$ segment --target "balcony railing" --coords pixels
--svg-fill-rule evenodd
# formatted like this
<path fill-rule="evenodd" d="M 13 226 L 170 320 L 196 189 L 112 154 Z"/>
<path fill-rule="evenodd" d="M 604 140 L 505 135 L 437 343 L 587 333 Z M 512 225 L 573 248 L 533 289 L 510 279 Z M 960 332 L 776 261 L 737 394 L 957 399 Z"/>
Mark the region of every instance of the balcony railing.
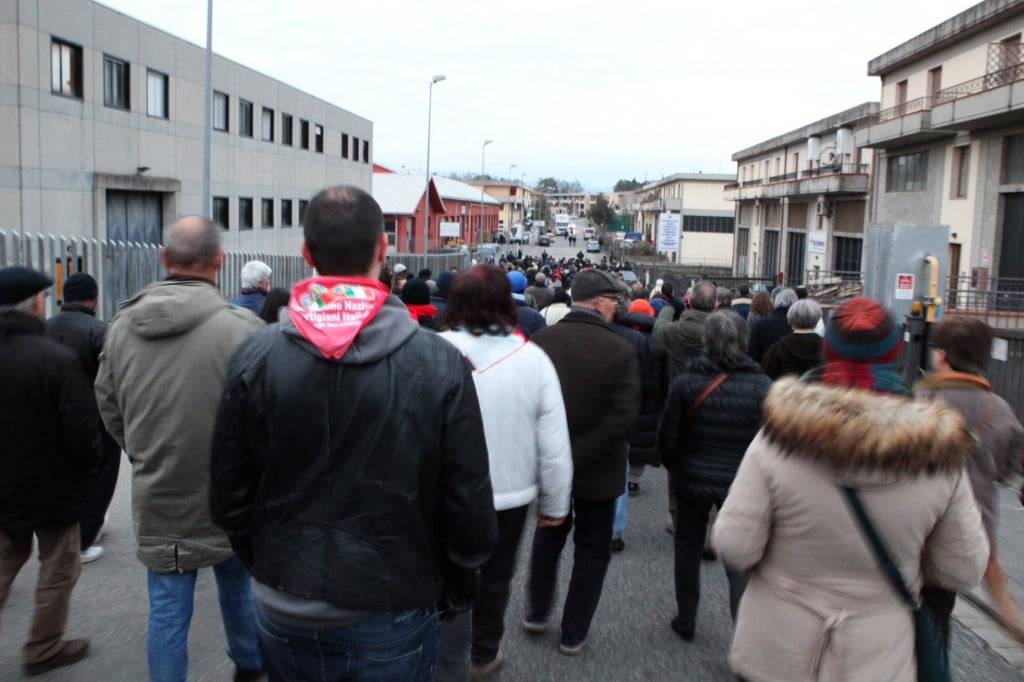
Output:
<path fill-rule="evenodd" d="M 896 119 L 915 112 L 928 111 L 937 106 L 965 97 L 1001 87 L 1024 79 L 1024 60 L 1011 66 L 987 73 L 981 76 L 938 91 L 932 96 L 920 97 L 880 111 L 867 119 L 867 126 Z"/>
<path fill-rule="evenodd" d="M 824 175 L 843 174 L 868 174 L 868 164 L 843 163 L 841 164 L 829 164 L 807 169 L 801 172 L 801 178 L 816 177 Z"/>

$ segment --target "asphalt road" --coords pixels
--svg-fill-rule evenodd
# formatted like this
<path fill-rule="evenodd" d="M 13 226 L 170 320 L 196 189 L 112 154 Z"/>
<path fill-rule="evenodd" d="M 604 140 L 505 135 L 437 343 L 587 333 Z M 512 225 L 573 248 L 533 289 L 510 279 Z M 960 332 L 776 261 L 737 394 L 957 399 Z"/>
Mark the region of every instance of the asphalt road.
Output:
<path fill-rule="evenodd" d="M 642 481 L 641 495 L 631 499 L 629 527 L 625 533 L 626 551 L 614 555 L 587 648 L 576 658 L 559 655 L 557 626 L 543 636 L 527 635 L 519 625 L 523 612 L 524 573 L 531 532 L 525 534 L 507 620 L 508 629 L 502 646 L 508 663 L 495 679 L 505 681 L 675 680 L 734 681 L 726 660 L 733 627 L 729 619 L 724 572 L 719 564 L 705 562 L 702 574 L 702 598 L 695 642 L 683 643 L 668 627 L 674 606 L 672 583 L 672 537 L 663 529 L 666 519 L 663 471 L 649 469 Z M 86 682 L 146 680 L 145 636 L 147 609 L 145 571 L 135 558 L 129 501 L 130 481 L 124 466 L 103 545 L 107 555 L 84 567 L 73 597 L 68 635 L 92 639 L 91 656 L 74 666 L 49 673 L 43 680 Z M 212 575 L 208 570 L 199 573 L 190 643 L 191 681 L 230 681 L 234 669 L 227 658 Z M 36 564 L 33 559 L 23 570 L 16 581 L 0 625 L 0 681 L 21 680 L 20 650 L 31 616 Z M 956 680 L 1012 681 L 1024 678 L 969 631 L 955 624 L 953 658 Z M 563 559 L 561 592 L 562 596 L 571 562 Z M 571 542 L 562 558 L 571 558 Z"/>

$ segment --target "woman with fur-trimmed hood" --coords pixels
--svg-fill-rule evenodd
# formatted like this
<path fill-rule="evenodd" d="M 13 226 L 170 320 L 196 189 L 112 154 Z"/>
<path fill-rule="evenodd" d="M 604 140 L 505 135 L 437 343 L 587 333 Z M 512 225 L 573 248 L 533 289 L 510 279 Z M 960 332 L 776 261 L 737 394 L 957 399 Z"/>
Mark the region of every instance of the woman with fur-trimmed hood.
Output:
<path fill-rule="evenodd" d="M 886 578 L 838 486 L 857 488 L 868 514 L 911 591 L 919 592 L 924 581 L 953 590 L 969 589 L 980 581 L 990 550 L 964 466 L 972 441 L 957 413 L 939 403 L 911 402 L 906 386 L 891 365 L 899 356 L 900 332 L 886 311 L 873 299 L 854 298 L 837 311 L 830 320 L 823 347 L 826 364 L 801 379 L 782 378 L 774 384 L 764 404 L 764 426 L 747 451 L 713 531 L 713 544 L 727 566 L 749 572 L 749 583 L 740 605 L 730 662 L 737 674 L 749 681 L 887 680 L 895 682 L 916 680 L 915 629 L 911 611 Z"/>

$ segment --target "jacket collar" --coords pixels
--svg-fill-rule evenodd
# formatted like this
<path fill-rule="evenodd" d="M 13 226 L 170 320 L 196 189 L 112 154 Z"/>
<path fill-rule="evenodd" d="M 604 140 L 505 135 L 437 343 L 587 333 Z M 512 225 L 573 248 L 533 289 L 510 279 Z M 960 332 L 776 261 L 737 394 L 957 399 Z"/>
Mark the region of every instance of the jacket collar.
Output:
<path fill-rule="evenodd" d="M 83 313 L 95 317 L 96 313 L 95 310 L 79 303 L 71 302 L 64 302 L 61 307 L 61 312 L 74 312 Z"/>
<path fill-rule="evenodd" d="M 29 314 L 18 312 L 9 312 L 0 314 L 0 334 L 41 334 L 45 332 L 45 323 L 41 320 Z"/>
<path fill-rule="evenodd" d="M 794 378 L 783 378 L 775 381 L 764 403 L 764 435 L 787 455 L 826 463 L 840 470 L 879 471 L 918 473 L 956 470 L 962 466 L 972 446 L 972 439 L 955 410 L 935 401 L 913 401 L 905 397 L 834 385 L 801 382 Z"/>
<path fill-rule="evenodd" d="M 918 382 L 917 387 L 924 389 L 963 388 L 975 388 L 990 391 L 991 387 L 987 379 L 981 375 L 950 370 L 931 372 Z"/>

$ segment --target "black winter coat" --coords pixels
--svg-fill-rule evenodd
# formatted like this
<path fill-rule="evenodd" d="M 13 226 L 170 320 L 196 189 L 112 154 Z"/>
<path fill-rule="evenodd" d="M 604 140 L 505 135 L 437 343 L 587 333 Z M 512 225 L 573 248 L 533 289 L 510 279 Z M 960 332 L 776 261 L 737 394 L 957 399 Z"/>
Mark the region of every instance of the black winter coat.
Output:
<path fill-rule="evenodd" d="M 767 375 L 774 380 L 786 375 L 802 376 L 805 372 L 823 363 L 821 355 L 823 340 L 816 332 L 802 332 L 787 335 L 771 346 L 765 354 L 761 364 Z"/>
<path fill-rule="evenodd" d="M 636 425 L 641 403 L 640 371 L 635 349 L 596 316 L 584 311 L 573 310 L 558 323 L 536 332 L 531 339 L 548 354 L 557 372 L 566 410 L 574 465 L 573 496 L 581 500 L 603 501 L 615 499 L 624 493 L 626 480 L 627 436 Z"/>
<path fill-rule="evenodd" d="M 95 312 L 87 307 L 77 303 L 65 303 L 62 307 L 62 312 L 46 320 L 46 335 L 70 348 L 79 359 L 80 364 L 91 382 L 95 381 L 98 372 L 99 358 L 106 330 L 106 324 L 95 317 Z"/>
<path fill-rule="evenodd" d="M 659 423 L 666 399 L 668 379 L 667 368 L 667 353 L 661 345 L 650 338 L 654 323 L 654 317 L 640 313 L 629 313 L 616 319 L 611 327 L 637 349 L 641 376 L 641 407 L 637 425 L 629 435 L 629 459 L 631 464 L 660 466 L 661 458 L 657 445 Z"/>
<path fill-rule="evenodd" d="M 416 609 L 436 603 L 442 594 L 442 575 L 476 570 L 490 555 L 498 538 L 483 425 L 470 366 L 458 350 L 438 335 L 424 330 L 376 333 L 395 346 L 384 353 L 355 346 L 379 318 L 397 313 L 385 307 L 340 360 L 327 359 L 286 321 L 255 333 L 238 346 L 231 360 L 213 439 L 211 466 L 211 505 L 214 521 L 226 531 L 233 548 L 257 581 L 301 598 L 322 600 L 346 609 L 377 612 Z M 397 314 L 405 325 L 409 316 L 402 307 Z"/>
<path fill-rule="evenodd" d="M 772 382 L 757 365 L 747 358 L 735 366 L 722 367 L 705 355 L 691 362 L 679 376 L 670 390 L 660 431 L 659 441 L 664 460 L 672 472 L 676 495 L 689 499 L 717 502 L 723 501 L 734 478 L 744 454 L 759 429 L 761 421 L 761 406 Z M 691 404 L 704 388 L 724 369 L 729 376 L 706 397 L 689 418 L 685 416 Z"/>
<path fill-rule="evenodd" d="M 768 349 L 779 340 L 793 331 L 787 319 L 789 307 L 781 307 L 773 310 L 770 315 L 757 321 L 751 326 L 748 347 L 748 354 L 756 363 L 760 363 Z"/>
<path fill-rule="evenodd" d="M 0 375 L 4 381 L 0 393 L 0 427 L 4 440 L 0 455 L 0 529 L 60 528 L 82 520 L 91 495 L 95 474 L 101 459 L 100 435 L 102 428 L 91 385 L 72 351 L 55 341 L 44 336 L 45 326 L 41 320 L 22 313 L 0 313 Z"/>

